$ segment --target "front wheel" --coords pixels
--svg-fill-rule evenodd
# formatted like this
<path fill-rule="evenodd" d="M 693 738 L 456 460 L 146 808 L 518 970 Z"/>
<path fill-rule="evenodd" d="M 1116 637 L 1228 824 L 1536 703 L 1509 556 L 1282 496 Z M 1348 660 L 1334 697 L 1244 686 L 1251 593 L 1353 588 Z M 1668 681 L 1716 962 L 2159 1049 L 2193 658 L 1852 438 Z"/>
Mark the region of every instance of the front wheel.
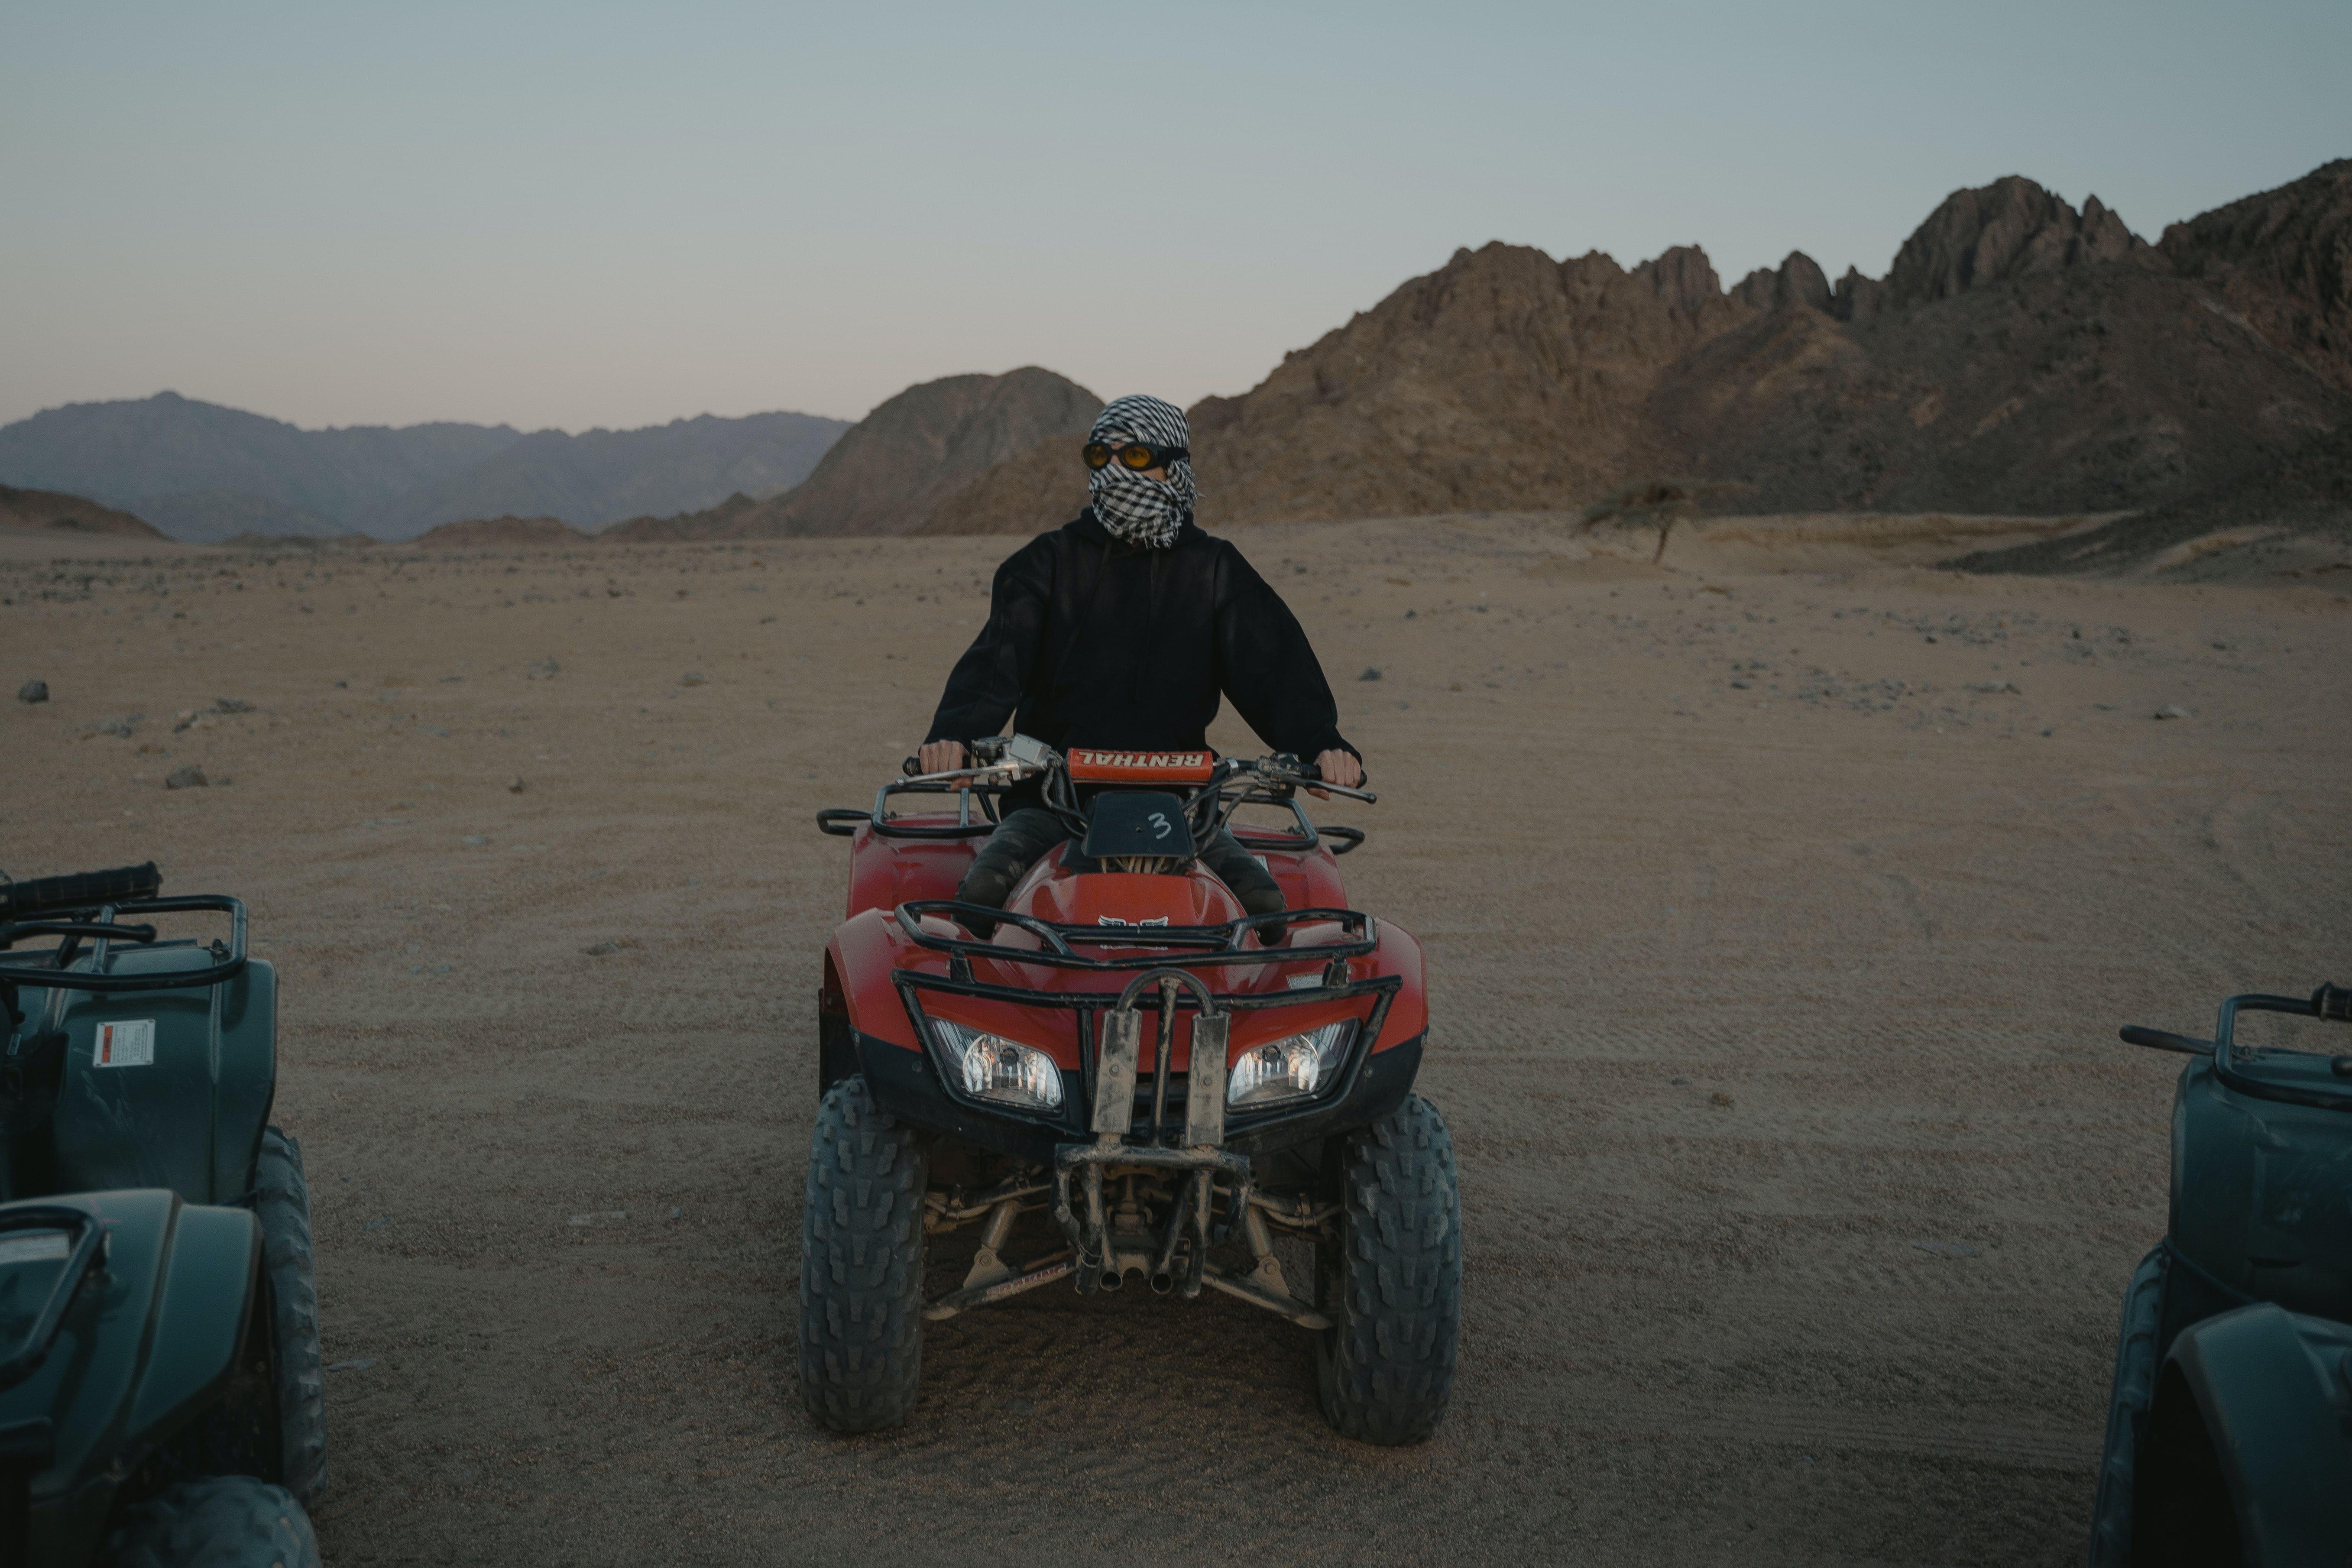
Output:
<path fill-rule="evenodd" d="M 1415 1094 L 1379 1121 L 1345 1138 L 1339 1152 L 1339 1233 L 1337 1245 L 1323 1247 L 1322 1297 L 1332 1324 L 1318 1340 L 1318 1380 L 1322 1409 L 1334 1428 L 1345 1436 L 1390 1447 L 1423 1442 L 1432 1435 L 1448 1405 L 1457 1355 L 1462 1267 L 1459 1198 L 1450 1136 L 1437 1110 Z"/>
<path fill-rule="evenodd" d="M 172 1486 L 125 1510 L 101 1549 L 98 1561 L 108 1568 L 320 1568 L 313 1526 L 299 1503 L 284 1489 L 246 1476 L 205 1478 Z"/>
<path fill-rule="evenodd" d="M 804 1405 L 814 1418 L 836 1432 L 860 1432 L 903 1425 L 913 1405 L 919 1377 L 927 1152 L 913 1132 L 877 1108 L 862 1075 L 832 1085 L 823 1098 L 814 1131 L 805 1196 L 801 1279 L 800 1378 Z"/>
<path fill-rule="evenodd" d="M 326 1448 L 322 1369 L 308 1190 L 299 1143 L 274 1125 L 265 1129 L 255 1172 L 256 1210 L 261 1227 L 270 1324 L 271 1360 L 281 1439 L 279 1479 L 298 1501 L 309 1504 L 325 1485 Z"/>

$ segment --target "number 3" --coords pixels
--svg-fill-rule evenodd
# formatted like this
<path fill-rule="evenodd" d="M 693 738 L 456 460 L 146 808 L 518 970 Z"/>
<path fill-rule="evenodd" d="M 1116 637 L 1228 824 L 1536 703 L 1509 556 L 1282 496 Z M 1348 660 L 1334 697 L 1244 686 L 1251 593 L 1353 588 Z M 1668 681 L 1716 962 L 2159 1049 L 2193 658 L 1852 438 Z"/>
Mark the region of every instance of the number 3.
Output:
<path fill-rule="evenodd" d="M 1155 837 L 1164 839 L 1171 835 L 1171 827 L 1163 814 L 1155 812 L 1150 815 L 1149 821 L 1156 826 Z"/>

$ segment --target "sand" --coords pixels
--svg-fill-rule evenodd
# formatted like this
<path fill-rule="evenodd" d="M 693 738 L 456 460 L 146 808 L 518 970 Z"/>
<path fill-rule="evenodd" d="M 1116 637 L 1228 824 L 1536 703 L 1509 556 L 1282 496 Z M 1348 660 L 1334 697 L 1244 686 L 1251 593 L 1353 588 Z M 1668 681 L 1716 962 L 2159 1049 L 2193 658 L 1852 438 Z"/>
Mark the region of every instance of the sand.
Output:
<path fill-rule="evenodd" d="M 2073 1563 L 2083 1550 L 2121 1286 L 2163 1224 L 2173 1059 L 2116 1043 L 2122 1021 L 2199 1031 L 2223 993 L 2348 980 L 2352 577 L 2292 578 L 2261 588 L 1963 577 L 1840 552 L 1832 559 L 1596 552 L 1551 519 L 1495 518 L 1251 530 L 1238 540 L 1307 622 L 1383 800 L 1341 812 L 1372 837 L 1345 865 L 1353 900 L 1422 934 L 1435 1016 L 1422 1084 L 1458 1141 L 1467 1258 L 1461 1370 L 1452 1416 L 1426 1447 L 1386 1452 L 1338 1440 L 1316 1411 L 1306 1338 L 1240 1303 L 1039 1292 L 932 1329 L 916 1418 L 899 1434 L 842 1440 L 801 1415 L 794 1379 L 795 1283 L 820 948 L 841 910 L 846 847 L 811 826 L 818 806 L 862 803 L 920 736 L 947 666 L 976 627 L 1001 539 L 936 539 L 480 553 L 158 552 L 72 565 L 0 561 L 0 687 L 46 679 L 51 703 L 2 701 L 0 866 L 18 876 L 158 858 L 171 890 L 236 892 L 284 980 L 278 1119 L 303 1142 L 314 1194 L 330 1400 L 331 1488 L 315 1512 L 329 1562 L 548 1563 L 1117 1561 Z M 192 761 L 226 784 L 166 792 L 164 774 Z"/>

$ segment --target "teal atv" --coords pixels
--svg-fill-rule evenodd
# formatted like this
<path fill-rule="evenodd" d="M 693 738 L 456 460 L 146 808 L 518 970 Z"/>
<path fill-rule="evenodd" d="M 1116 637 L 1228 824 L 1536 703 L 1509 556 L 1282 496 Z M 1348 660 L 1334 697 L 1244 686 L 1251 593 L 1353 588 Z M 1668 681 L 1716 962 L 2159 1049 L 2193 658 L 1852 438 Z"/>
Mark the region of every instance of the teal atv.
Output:
<path fill-rule="evenodd" d="M 316 1568 L 318 1547 L 304 1507 L 324 1480 L 323 1400 L 308 1198 L 299 1146 L 268 1122 L 275 1087 L 276 975 L 268 963 L 247 958 L 244 906 L 221 895 L 163 898 L 154 866 L 0 885 L 0 1563 L 57 1568 L 117 1563 L 124 1568 Z M 159 938 L 156 917 L 225 916 L 228 941 Z"/>
<path fill-rule="evenodd" d="M 2126 1289 L 2089 1554 L 2091 1568 L 2341 1565 L 2352 1561 L 2352 1056 L 2237 1039 L 2239 1022 L 2247 1014 L 2276 1014 L 2337 1024 L 2352 1022 L 2352 991 L 2324 984 L 2308 998 L 2244 994 L 2224 1001 L 2211 1040 L 2133 1026 L 2121 1031 L 2126 1042 L 2190 1056 L 2178 1081 L 2171 1124 L 2170 1217 L 2166 1237 L 2144 1258 Z M 2308 1025 L 2294 1044 L 2315 1044 Z"/>

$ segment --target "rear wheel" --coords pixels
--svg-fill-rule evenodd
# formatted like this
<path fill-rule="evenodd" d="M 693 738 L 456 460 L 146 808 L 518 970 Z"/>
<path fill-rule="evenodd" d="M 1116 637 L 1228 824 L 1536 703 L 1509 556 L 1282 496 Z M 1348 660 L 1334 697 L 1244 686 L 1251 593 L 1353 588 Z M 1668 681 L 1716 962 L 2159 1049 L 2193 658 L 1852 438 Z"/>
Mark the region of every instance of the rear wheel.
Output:
<path fill-rule="evenodd" d="M 125 1510 L 98 1555 L 105 1568 L 320 1568 L 313 1526 L 301 1506 L 287 1489 L 247 1477 L 213 1477 L 172 1486 Z"/>
<path fill-rule="evenodd" d="M 804 1405 L 814 1417 L 835 1431 L 858 1433 L 903 1424 L 913 1405 L 919 1379 L 926 1152 L 915 1133 L 878 1110 L 861 1075 L 831 1086 L 821 1103 L 814 1129 L 806 1185 L 801 1280 L 800 1378 Z"/>
<path fill-rule="evenodd" d="M 265 1130 L 255 1173 L 256 1210 L 262 1232 L 264 1269 L 270 1313 L 271 1369 L 279 1421 L 281 1481 L 299 1502 L 308 1503 L 323 1487 L 327 1471 L 322 1369 L 308 1193 L 299 1142 L 273 1125 Z"/>
<path fill-rule="evenodd" d="M 1335 1429 L 1350 1438 L 1393 1447 L 1428 1439 L 1446 1409 L 1456 1363 L 1462 1267 L 1458 1193 L 1450 1136 L 1437 1110 L 1415 1094 L 1373 1125 L 1348 1136 L 1339 1149 L 1340 1216 L 1338 1244 L 1321 1247 L 1323 1310 L 1333 1320 L 1318 1342 L 1318 1380 L 1322 1409 Z"/>

